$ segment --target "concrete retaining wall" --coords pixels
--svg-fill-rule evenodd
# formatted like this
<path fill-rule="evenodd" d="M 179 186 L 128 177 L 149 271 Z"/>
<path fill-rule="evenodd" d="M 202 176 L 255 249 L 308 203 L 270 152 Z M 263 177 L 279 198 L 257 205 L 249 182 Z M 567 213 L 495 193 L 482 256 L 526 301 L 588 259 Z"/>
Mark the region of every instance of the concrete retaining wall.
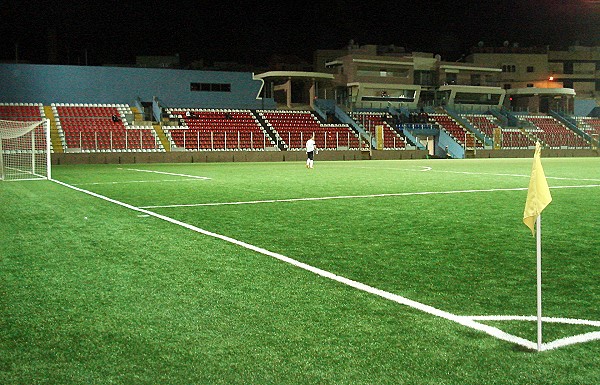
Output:
<path fill-rule="evenodd" d="M 307 155 L 302 151 L 192 151 L 188 152 L 143 153 L 70 153 L 52 154 L 52 164 L 56 165 L 67 164 L 123 164 L 146 163 L 193 163 L 216 162 L 271 162 L 294 161 L 305 161 Z M 321 151 L 316 157 L 316 161 L 339 161 L 366 160 L 370 159 L 381 160 L 425 159 L 428 153 L 423 150 L 413 150 L 357 151 Z M 533 158 L 533 149 L 526 150 L 480 150 L 476 152 L 475 158 Z M 544 157 L 600 157 L 600 150 L 565 149 L 561 150 L 544 149 Z"/>

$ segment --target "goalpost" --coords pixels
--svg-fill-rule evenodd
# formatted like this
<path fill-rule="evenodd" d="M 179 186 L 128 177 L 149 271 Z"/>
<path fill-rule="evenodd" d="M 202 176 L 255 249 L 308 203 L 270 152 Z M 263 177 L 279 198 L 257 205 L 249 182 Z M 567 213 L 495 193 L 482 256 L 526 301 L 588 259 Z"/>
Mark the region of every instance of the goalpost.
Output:
<path fill-rule="evenodd" d="M 5 181 L 16 180 L 51 179 L 50 142 L 50 126 L 48 118 L 40 121 L 16 121 L 0 120 L 0 179 Z"/>

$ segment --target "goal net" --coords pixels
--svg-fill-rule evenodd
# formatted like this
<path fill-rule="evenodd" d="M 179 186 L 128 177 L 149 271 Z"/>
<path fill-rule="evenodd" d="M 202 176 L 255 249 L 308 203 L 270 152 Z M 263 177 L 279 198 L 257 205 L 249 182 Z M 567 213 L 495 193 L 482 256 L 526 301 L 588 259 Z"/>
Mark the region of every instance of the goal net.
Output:
<path fill-rule="evenodd" d="M 16 180 L 51 179 L 50 145 L 49 124 L 48 118 L 41 121 L 14 121 L 0 120 L 0 180 Z"/>

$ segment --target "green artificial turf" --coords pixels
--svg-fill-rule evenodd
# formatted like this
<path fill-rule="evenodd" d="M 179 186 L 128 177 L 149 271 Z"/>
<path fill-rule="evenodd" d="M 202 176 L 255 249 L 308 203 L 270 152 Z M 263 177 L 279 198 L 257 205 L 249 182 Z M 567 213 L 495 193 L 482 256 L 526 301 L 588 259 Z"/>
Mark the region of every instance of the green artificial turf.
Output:
<path fill-rule="evenodd" d="M 74 383 L 375 384 L 592 384 L 600 381 L 599 340 L 537 353 L 483 333 L 352 288 L 244 248 L 47 181 L 0 182 L 0 236 L 0 384 Z M 527 191 L 505 190 L 528 187 L 531 159 L 468 160 L 316 162 L 316 169 L 308 170 L 299 162 L 267 163 L 90 165 L 54 167 L 54 178 L 80 188 L 275 252 L 336 274 L 459 315 L 536 315 L 535 240 L 521 220 Z M 543 213 L 544 316 L 600 320 L 599 245 L 597 230 L 600 187 L 551 189 L 554 200 Z M 595 158 L 542 158 L 550 187 L 600 184 L 600 160 Z M 595 327 L 546 323 L 546 341 L 599 330 Z M 535 323 L 520 321 L 485 321 L 512 334 L 535 341 Z M 200 204 L 284 200 L 249 204 L 196 206 Z M 192 179 L 185 175 L 203 176 L 211 179 Z"/>

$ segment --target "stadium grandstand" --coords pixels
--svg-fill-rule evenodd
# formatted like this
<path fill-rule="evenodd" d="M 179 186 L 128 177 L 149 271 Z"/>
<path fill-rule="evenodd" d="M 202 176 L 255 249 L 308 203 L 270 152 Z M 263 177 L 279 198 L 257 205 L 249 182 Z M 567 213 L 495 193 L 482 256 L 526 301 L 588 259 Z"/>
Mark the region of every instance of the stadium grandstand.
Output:
<path fill-rule="evenodd" d="M 430 157 L 525 157 L 538 141 L 558 156 L 597 156 L 600 125 L 593 111 L 595 91 L 581 92 L 585 98 L 579 100 L 569 81 L 546 80 L 548 73 L 526 65 L 528 54 L 538 61 L 539 50 L 512 49 L 503 51 L 505 63 L 515 62 L 527 69 L 528 78 L 518 78 L 516 66 L 495 64 L 491 58 L 499 52 L 478 48 L 463 62 L 444 62 L 439 55 L 423 53 L 386 54 L 376 46 L 365 45 L 337 51 L 315 52 L 315 72 L 271 71 L 259 74 L 232 72 L 110 67 L 56 66 L 21 64 L 0 64 L 0 79 L 8 86 L 0 98 L 0 120 L 50 120 L 52 162 L 68 163 L 85 153 L 89 162 L 119 162 L 134 154 L 156 161 L 183 161 L 182 152 L 207 161 L 301 159 L 306 140 L 315 134 L 317 147 L 324 150 L 323 159 L 414 159 Z M 45 78 L 44 83 L 26 82 L 30 78 Z M 104 85 L 93 89 L 82 86 L 90 83 Z M 549 60 L 554 55 L 546 50 Z"/>

